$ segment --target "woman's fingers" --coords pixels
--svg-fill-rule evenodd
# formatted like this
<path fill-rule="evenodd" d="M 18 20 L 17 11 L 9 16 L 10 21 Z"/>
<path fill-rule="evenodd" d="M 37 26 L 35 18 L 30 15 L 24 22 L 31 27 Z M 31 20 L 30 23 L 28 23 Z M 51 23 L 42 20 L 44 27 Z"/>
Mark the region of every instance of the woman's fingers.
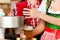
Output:
<path fill-rule="evenodd" d="M 31 11 L 31 9 L 26 8 L 22 9 L 26 11 Z"/>
<path fill-rule="evenodd" d="M 32 12 L 23 11 L 23 15 L 32 15 L 30 13 Z"/>
<path fill-rule="evenodd" d="M 33 9 L 24 8 L 23 15 L 27 15 L 27 17 L 30 16 L 31 17 L 35 17 L 36 15 L 36 11 L 37 13 L 36 9 L 32 8 Z"/>
<path fill-rule="evenodd" d="M 24 11 L 23 12 L 23 13 L 28 14 L 30 14 L 32 12 Z"/>
<path fill-rule="evenodd" d="M 25 15 L 25 18 L 31 18 L 31 12 L 25 11 L 23 11 L 23 15 Z"/>

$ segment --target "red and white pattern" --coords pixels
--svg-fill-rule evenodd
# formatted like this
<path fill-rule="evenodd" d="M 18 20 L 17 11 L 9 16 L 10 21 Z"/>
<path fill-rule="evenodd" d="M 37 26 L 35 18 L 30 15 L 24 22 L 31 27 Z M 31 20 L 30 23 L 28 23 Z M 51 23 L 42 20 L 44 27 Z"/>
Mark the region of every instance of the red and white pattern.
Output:
<path fill-rule="evenodd" d="M 7 16 L 14 16 L 14 11 L 12 10 L 11 9 L 10 14 L 9 12 Z"/>
<path fill-rule="evenodd" d="M 38 24 L 39 19 L 37 18 L 32 18 L 31 25 L 35 28 Z"/>
<path fill-rule="evenodd" d="M 52 33 L 45 31 L 41 38 L 41 40 L 56 40 L 55 35 L 55 33 Z"/>
<path fill-rule="evenodd" d="M 60 40 L 60 30 L 56 30 L 48 28 L 45 28 L 45 30 L 41 38 L 41 40 Z"/>

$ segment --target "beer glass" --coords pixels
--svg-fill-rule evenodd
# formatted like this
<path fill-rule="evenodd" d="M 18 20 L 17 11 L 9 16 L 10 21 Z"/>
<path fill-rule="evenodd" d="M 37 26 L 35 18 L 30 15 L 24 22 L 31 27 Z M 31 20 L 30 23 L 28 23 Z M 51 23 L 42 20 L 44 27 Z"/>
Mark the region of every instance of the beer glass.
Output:
<path fill-rule="evenodd" d="M 24 26 L 24 33 L 26 36 L 27 40 L 32 40 L 33 36 L 33 27 L 31 26 Z"/>

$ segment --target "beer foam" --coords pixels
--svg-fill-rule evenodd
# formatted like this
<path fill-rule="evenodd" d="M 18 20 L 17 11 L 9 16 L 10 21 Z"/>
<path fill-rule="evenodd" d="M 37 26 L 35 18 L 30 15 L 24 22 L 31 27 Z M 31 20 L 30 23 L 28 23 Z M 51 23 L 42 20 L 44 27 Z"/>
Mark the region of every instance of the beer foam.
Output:
<path fill-rule="evenodd" d="M 24 30 L 33 30 L 33 26 L 26 26 L 25 25 Z"/>

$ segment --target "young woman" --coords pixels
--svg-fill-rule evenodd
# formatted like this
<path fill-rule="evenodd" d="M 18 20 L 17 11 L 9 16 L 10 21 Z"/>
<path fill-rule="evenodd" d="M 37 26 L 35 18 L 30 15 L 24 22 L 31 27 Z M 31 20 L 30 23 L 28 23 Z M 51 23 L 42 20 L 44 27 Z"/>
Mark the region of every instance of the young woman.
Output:
<path fill-rule="evenodd" d="M 46 27 L 45 27 L 45 32 L 43 34 L 41 38 L 41 40 L 60 40 L 60 5 L 59 4 L 60 4 L 60 0 L 45 0 L 47 2 L 47 5 L 46 5 L 46 14 L 42 14 L 43 12 L 41 12 L 40 13 L 35 8 L 32 8 L 32 9 L 27 9 L 26 8 L 24 10 L 29 10 L 29 12 L 26 11 L 24 11 L 24 13 L 30 13 L 31 17 L 38 17 L 38 18 L 41 18 L 42 20 L 46 21 Z M 48 6 L 48 4 L 51 2 L 51 4 Z M 46 15 L 47 14 L 47 15 Z M 43 27 L 44 27 L 44 26 Z"/>
<path fill-rule="evenodd" d="M 26 0 L 24 2 L 20 2 L 16 4 L 16 8 L 15 9 L 16 9 L 17 13 L 15 14 L 16 16 L 22 16 L 24 19 L 23 10 L 24 8 L 32 8 L 32 6 L 37 9 L 37 10 L 40 11 L 38 10 L 41 3 L 41 2 L 44 3 L 44 1 L 43 0 L 35 0 L 33 1 L 33 0 Z M 38 21 L 39 20 L 38 18 L 25 17 L 26 20 L 26 22 L 25 22 L 27 25 L 32 25 L 34 27 L 34 33 L 33 34 L 34 34 L 34 36 L 40 34 L 43 30 L 45 26 L 45 22 L 43 20 L 40 19 L 40 21 Z M 14 14 L 11 15 L 11 13 L 7 15 L 13 16 Z M 39 24 L 38 24 L 39 23 Z M 37 25 L 38 24 L 38 25 Z"/>
<path fill-rule="evenodd" d="M 39 7 L 41 2 L 42 2 L 42 0 L 35 0 L 33 1 L 33 0 L 26 0 L 25 2 L 19 3 L 17 4 L 17 9 L 18 11 L 17 11 L 17 16 L 23 16 L 23 9 L 28 7 L 27 6 L 30 6 L 31 9 L 31 6 L 32 6 L 38 10 Z M 30 17 L 30 18 L 26 18 L 26 24 L 29 25 L 31 21 L 33 22 L 31 23 L 35 29 L 34 29 L 34 33 L 33 34 L 34 34 L 34 36 L 40 34 L 43 31 L 42 29 L 44 29 L 44 27 L 41 26 L 45 26 L 45 22 L 43 20 L 38 21 L 38 18 L 32 18 Z M 20 4 L 21 6 L 18 5 Z M 37 24 L 39 25 L 37 26 Z M 23 6 L 21 7 L 21 6 Z M 25 6 L 24 5 L 25 5 Z M 22 8 L 23 7 L 23 8 Z M 22 12 L 22 13 L 21 12 Z M 38 24 L 39 23 L 39 24 Z M 40 29 L 41 28 L 41 29 Z"/>

